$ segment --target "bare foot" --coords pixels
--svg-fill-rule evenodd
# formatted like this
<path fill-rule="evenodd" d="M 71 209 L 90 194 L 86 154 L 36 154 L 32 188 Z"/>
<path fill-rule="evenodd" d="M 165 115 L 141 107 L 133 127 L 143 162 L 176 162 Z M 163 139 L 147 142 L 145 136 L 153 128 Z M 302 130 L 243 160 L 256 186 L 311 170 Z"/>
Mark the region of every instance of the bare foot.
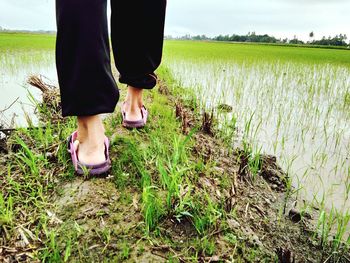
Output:
<path fill-rule="evenodd" d="M 141 106 L 137 105 L 131 105 L 130 103 L 126 103 L 124 109 L 126 114 L 125 118 L 130 121 L 136 121 L 142 119 L 141 110 Z"/>
<path fill-rule="evenodd" d="M 125 118 L 130 121 L 136 121 L 142 119 L 141 108 L 143 104 L 142 97 L 142 89 L 136 88 L 129 86 L 128 87 L 128 92 L 126 98 L 126 102 L 124 107 L 125 113 L 126 114 Z"/>
<path fill-rule="evenodd" d="M 74 144 L 76 150 L 78 155 L 79 161 L 85 164 L 93 165 L 102 163 L 106 160 L 105 151 L 104 139 L 105 139 L 104 129 L 102 121 L 99 115 L 90 116 L 78 117 L 78 137 Z"/>

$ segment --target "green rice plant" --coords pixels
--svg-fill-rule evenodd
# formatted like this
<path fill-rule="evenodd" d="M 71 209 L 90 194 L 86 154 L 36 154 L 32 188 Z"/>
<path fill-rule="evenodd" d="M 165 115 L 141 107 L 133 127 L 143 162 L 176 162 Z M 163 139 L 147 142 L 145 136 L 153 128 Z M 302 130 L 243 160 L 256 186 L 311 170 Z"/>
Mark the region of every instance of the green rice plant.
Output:
<path fill-rule="evenodd" d="M 15 137 L 15 141 L 21 148 L 21 150 L 16 154 L 17 158 L 17 162 L 18 164 L 22 169 L 22 171 L 26 174 L 28 171 L 31 175 L 38 176 L 40 172 L 40 168 L 39 164 L 44 161 L 45 161 L 44 157 L 41 155 L 35 155 L 29 148 L 23 140 L 18 136 Z"/>
<path fill-rule="evenodd" d="M 53 132 L 52 126 L 50 122 L 47 122 L 45 126 L 45 127 L 40 126 L 36 127 L 30 127 L 30 128 L 28 132 L 29 135 L 37 144 L 38 147 L 39 145 L 44 148 L 44 152 L 45 151 L 50 148 L 50 147 L 54 141 L 55 138 L 53 134 L 54 130 Z"/>
<path fill-rule="evenodd" d="M 344 108 L 349 108 L 350 106 L 350 92 L 348 91 L 347 91 L 344 96 L 344 100 L 343 105 L 344 103 Z"/>
<path fill-rule="evenodd" d="M 219 122 L 219 127 L 217 136 L 223 140 L 227 146 L 231 146 L 236 132 L 237 124 L 237 117 L 235 113 L 233 113 L 229 115 L 225 113 L 224 117 L 218 116 Z"/>
<path fill-rule="evenodd" d="M 318 219 L 317 227 L 317 231 L 319 235 L 319 242 L 320 246 L 326 246 L 327 244 L 330 233 L 330 232 L 336 221 L 335 212 L 334 208 L 332 206 L 332 208 L 328 214 L 327 213 L 325 210 L 321 210 L 320 215 Z"/>
<path fill-rule="evenodd" d="M 155 191 L 158 188 L 155 186 L 145 186 L 143 187 L 142 198 L 142 210 L 146 226 L 146 233 L 148 234 L 153 230 L 154 230 L 161 217 L 164 215 L 164 209 L 161 201 L 157 195 Z"/>
<path fill-rule="evenodd" d="M 242 140 L 243 151 L 244 155 L 248 157 L 249 158 L 251 156 L 253 152 L 253 148 L 251 144 L 246 140 Z"/>
<path fill-rule="evenodd" d="M 185 190 L 184 187 L 180 185 L 180 193 L 178 202 L 175 207 L 174 210 L 175 217 L 178 221 L 180 223 L 183 217 L 189 218 L 193 217 L 192 213 L 193 213 L 192 208 L 194 207 L 192 193 L 193 187 L 189 181 L 188 179 Z"/>
<path fill-rule="evenodd" d="M 46 234 L 48 241 L 47 246 L 41 251 L 40 258 L 41 262 L 52 262 L 56 263 L 63 262 L 60 249 L 57 242 L 57 236 L 55 232 L 53 231 L 48 231 Z"/>
<path fill-rule="evenodd" d="M 167 170 L 166 169 L 162 160 L 158 160 L 157 165 L 160 177 L 160 181 L 163 189 L 168 189 L 168 192 L 171 185 L 171 179 Z M 167 200 L 168 206 L 171 204 Z"/>
<path fill-rule="evenodd" d="M 250 172 L 252 177 L 252 181 L 254 182 L 256 181 L 256 177 L 259 173 L 260 172 L 262 163 L 261 162 L 261 153 L 262 147 L 255 151 L 253 150 L 253 146 L 245 140 L 242 141 L 243 147 L 243 153 L 244 157 L 247 161 L 246 167 L 245 168 L 249 169 L 249 173 Z M 239 156 L 240 159 L 243 156 Z"/>
<path fill-rule="evenodd" d="M 345 201 L 348 201 L 350 193 L 350 165 L 347 169 L 346 175 L 345 186 Z"/>
<path fill-rule="evenodd" d="M 199 251 L 202 255 L 206 255 L 211 256 L 215 253 L 216 247 L 215 242 L 208 237 L 206 236 L 204 236 L 204 237 L 198 240 L 198 244 L 197 246 L 199 247 Z"/>
<path fill-rule="evenodd" d="M 171 169 L 169 174 L 165 176 L 169 179 L 166 190 L 167 188 L 167 195 L 166 202 L 168 206 L 169 209 L 173 207 L 175 203 L 179 201 L 180 197 L 180 191 L 182 184 L 183 179 L 183 175 L 188 171 L 192 169 L 192 167 L 183 167 L 185 168 L 181 168 Z"/>
<path fill-rule="evenodd" d="M 337 227 L 336 232 L 332 241 L 332 248 L 333 252 L 337 252 L 339 249 L 341 244 L 344 240 L 344 237 L 347 231 L 347 227 L 350 221 L 350 215 L 348 211 L 347 211 L 344 216 L 341 212 L 336 211 L 336 225 Z"/>
<path fill-rule="evenodd" d="M 200 235 L 204 235 L 206 231 L 216 223 L 218 219 L 222 217 L 222 212 L 218 209 L 217 205 L 213 202 L 210 196 L 206 192 L 202 194 L 202 197 L 198 197 L 203 201 L 196 200 L 192 203 L 193 207 L 192 206 L 193 211 L 192 215 L 191 220 L 196 230 Z M 203 199 L 203 197 L 205 202 L 204 204 Z"/>
<path fill-rule="evenodd" d="M 250 171 L 251 172 L 253 177 L 253 181 L 257 180 L 256 179 L 256 177 L 259 173 L 261 169 L 261 156 L 260 151 L 261 153 L 261 147 L 260 147 L 257 152 L 253 153 L 255 154 L 250 154 L 248 160 L 248 167 Z"/>
<path fill-rule="evenodd" d="M 130 244 L 128 242 L 124 241 L 121 246 L 121 250 L 120 257 L 122 260 L 126 260 L 130 257 L 131 247 L 130 249 Z"/>
<path fill-rule="evenodd" d="M 13 213 L 13 200 L 12 196 L 9 196 L 6 200 L 4 197 L 2 193 L 0 191 L 0 227 L 6 225 L 11 225 L 13 221 L 14 216 Z"/>
<path fill-rule="evenodd" d="M 244 130 L 243 139 L 241 140 L 245 141 L 248 140 L 250 133 L 251 133 L 252 125 L 253 118 L 255 114 L 255 112 L 253 112 L 249 117 L 248 121 L 245 123 Z"/>
<path fill-rule="evenodd" d="M 193 217 L 192 221 L 195 228 L 198 234 L 203 235 L 208 228 L 209 228 L 210 224 L 210 219 L 208 215 L 194 214 Z"/>
<path fill-rule="evenodd" d="M 290 157 L 292 158 L 288 158 L 287 161 L 286 168 L 285 172 L 288 174 L 291 174 L 292 172 L 292 166 L 294 162 L 295 162 L 298 157 L 298 155 L 294 155 L 292 156 Z"/>
<path fill-rule="evenodd" d="M 182 180 L 181 175 L 181 173 L 177 171 L 171 171 L 170 169 L 169 173 L 161 162 L 158 162 L 158 169 L 161 176 L 161 182 L 163 186 L 167 191 L 166 203 L 169 209 L 170 209 L 174 206 L 173 205 L 179 196 L 179 191 L 180 191 L 179 187 Z"/>
<path fill-rule="evenodd" d="M 69 259 L 71 255 L 72 246 L 72 242 L 71 239 L 68 239 L 66 243 L 66 246 L 63 259 L 64 262 L 69 262 Z"/>
<path fill-rule="evenodd" d="M 172 162 L 173 166 L 175 166 L 180 162 L 186 164 L 188 161 L 187 156 L 187 152 L 186 145 L 187 147 L 192 137 L 198 130 L 198 128 L 193 128 L 188 134 L 184 139 L 180 140 L 176 137 L 174 137 L 173 146 L 174 153 Z"/>
<path fill-rule="evenodd" d="M 174 206 L 175 202 L 179 200 L 180 196 L 180 189 L 183 179 L 183 175 L 194 167 L 188 165 L 187 155 L 186 150 L 186 146 L 195 131 L 196 130 L 192 130 L 182 141 L 177 137 L 173 137 L 173 143 L 171 151 L 172 151 L 171 156 L 168 157 L 168 160 L 164 161 L 159 156 L 156 161 L 160 177 L 160 181 L 163 187 L 163 188 L 167 190 L 167 195 L 166 202 L 169 210 Z"/>
<path fill-rule="evenodd" d="M 19 199 L 22 198 L 22 187 L 21 183 L 16 180 L 12 177 L 12 172 L 13 166 L 12 164 L 8 164 L 7 169 L 6 178 L 5 180 L 8 186 L 8 187 L 5 188 L 8 194 L 9 194 L 12 196 L 19 198 Z"/>

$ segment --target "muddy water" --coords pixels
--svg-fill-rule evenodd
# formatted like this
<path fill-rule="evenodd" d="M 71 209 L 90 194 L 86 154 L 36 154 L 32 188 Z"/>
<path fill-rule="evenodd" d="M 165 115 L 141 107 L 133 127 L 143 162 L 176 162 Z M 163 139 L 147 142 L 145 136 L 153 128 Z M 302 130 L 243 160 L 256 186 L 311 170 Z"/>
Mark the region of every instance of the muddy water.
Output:
<path fill-rule="evenodd" d="M 271 153 L 277 155 L 280 164 L 290 175 L 301 199 L 312 201 L 319 206 L 323 202 L 327 208 L 334 207 L 343 211 L 350 209 L 350 106 L 343 102 L 350 89 L 350 68 L 325 64 L 314 65 L 296 64 L 289 62 L 237 64 L 223 61 L 195 62 L 178 59 L 166 62 L 177 80 L 187 87 L 192 87 L 207 107 L 215 107 L 223 102 L 233 107 L 233 113 L 237 119 L 238 136 L 247 136 L 255 147 L 255 152 Z M 250 119 L 252 119 L 250 130 L 245 128 Z"/>
<path fill-rule="evenodd" d="M 48 82 L 55 84 L 57 84 L 57 78 L 55 66 L 54 53 L 53 51 L 18 51 L 14 52 L 6 52 L 0 53 L 0 123 L 4 126 L 27 126 L 26 115 L 27 113 L 35 123 L 35 116 L 33 115 L 35 108 L 28 96 L 28 90 L 36 99 L 40 99 L 40 92 L 34 88 L 30 87 L 26 82 L 27 79 L 31 74 L 42 75 L 48 78 Z"/>

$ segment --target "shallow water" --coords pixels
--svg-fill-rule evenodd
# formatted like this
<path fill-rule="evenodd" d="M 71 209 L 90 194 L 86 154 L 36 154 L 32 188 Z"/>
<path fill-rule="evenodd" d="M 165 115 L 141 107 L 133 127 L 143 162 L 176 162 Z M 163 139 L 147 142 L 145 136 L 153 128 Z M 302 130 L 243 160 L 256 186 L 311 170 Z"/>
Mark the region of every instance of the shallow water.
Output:
<path fill-rule="evenodd" d="M 57 76 L 55 67 L 54 52 L 52 51 L 18 51 L 14 52 L 6 52 L 0 53 L 0 89 L 1 93 L 0 100 L 0 125 L 7 127 L 18 127 L 27 126 L 26 113 L 36 122 L 34 114 L 35 108 L 28 96 L 29 91 L 36 99 L 40 99 L 40 91 L 26 83 L 28 77 L 33 74 L 36 75 L 42 75 L 46 77 L 48 82 L 57 85 Z"/>
<path fill-rule="evenodd" d="M 313 65 L 289 62 L 275 62 L 237 63 L 217 60 L 202 62 L 176 58 L 166 60 L 166 65 L 183 86 L 193 88 L 204 103 L 206 107 L 215 107 L 220 104 L 224 103 L 233 107 L 233 113 L 237 119 L 238 134 L 241 138 L 246 135 L 255 147 L 255 152 L 261 152 L 275 154 L 280 164 L 292 176 L 294 186 L 301 189 L 297 192 L 300 198 L 319 203 L 323 201 L 328 208 L 334 207 L 340 210 L 347 211 L 350 207 L 350 105 L 346 105 L 344 100 L 346 93 L 350 91 L 350 68 L 325 64 L 317 64 Z M 249 130 L 245 128 L 251 117 L 251 126 Z M 225 117 L 230 119 L 232 112 Z"/>

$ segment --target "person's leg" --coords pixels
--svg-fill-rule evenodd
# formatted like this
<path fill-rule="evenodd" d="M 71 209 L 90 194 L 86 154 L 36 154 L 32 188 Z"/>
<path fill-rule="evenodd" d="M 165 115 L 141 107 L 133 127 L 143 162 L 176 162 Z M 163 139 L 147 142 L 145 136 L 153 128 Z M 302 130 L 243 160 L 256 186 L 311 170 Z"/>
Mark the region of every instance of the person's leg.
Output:
<path fill-rule="evenodd" d="M 99 113 L 113 112 L 116 104 L 119 98 L 119 92 L 111 71 L 109 42 L 106 9 L 108 0 L 56 0 L 57 28 L 56 57 L 56 64 L 61 95 L 62 111 L 62 116 L 78 116 L 78 127 L 79 157 L 80 161 L 90 164 L 95 164 L 99 163 L 105 159 L 104 152 L 104 129 Z"/>
<path fill-rule="evenodd" d="M 128 85 L 128 92 L 125 106 L 126 114 L 128 120 L 137 120 L 141 118 L 140 108 L 143 104 L 142 97 L 142 89 L 151 89 L 157 84 L 157 77 L 154 72 L 161 62 L 163 43 L 166 0 L 153 0 L 149 1 L 129 0 L 112 0 L 111 3 L 112 10 L 111 19 L 112 44 L 116 66 L 120 74 L 119 81 Z"/>

